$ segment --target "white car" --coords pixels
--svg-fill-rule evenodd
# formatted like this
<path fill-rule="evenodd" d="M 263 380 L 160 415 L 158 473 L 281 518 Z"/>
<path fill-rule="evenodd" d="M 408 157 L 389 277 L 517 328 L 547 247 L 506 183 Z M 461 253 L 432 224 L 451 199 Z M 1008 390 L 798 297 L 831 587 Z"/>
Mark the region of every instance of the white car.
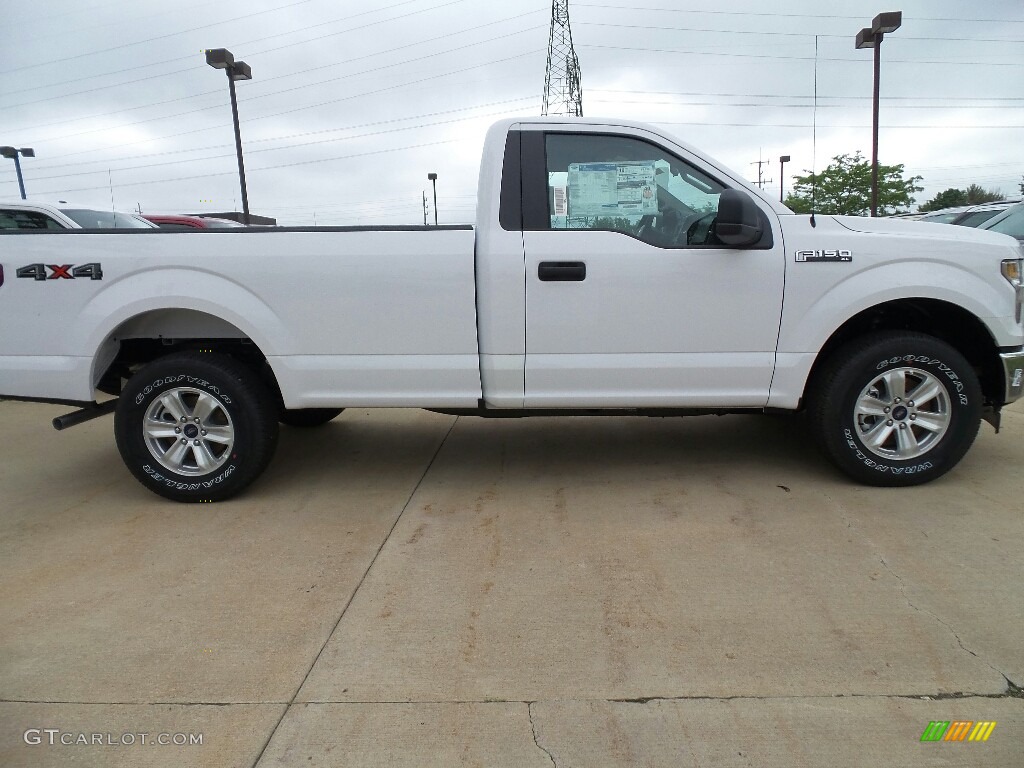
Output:
<path fill-rule="evenodd" d="M 985 222 L 980 228 L 1013 236 L 1024 243 L 1024 203 L 1019 203 L 1004 210 L 997 216 Z"/>
<path fill-rule="evenodd" d="M 980 227 L 986 222 L 1020 201 L 1020 199 L 1012 199 L 978 204 L 945 209 L 928 213 L 918 216 L 917 220 L 928 223 L 944 223 L 970 227 Z"/>
<path fill-rule="evenodd" d="M 0 230 L 16 229 L 27 230 L 93 229 L 146 229 L 155 228 L 155 225 L 136 214 L 110 210 L 105 210 L 65 203 L 54 204 L 31 201 L 0 201 Z"/>

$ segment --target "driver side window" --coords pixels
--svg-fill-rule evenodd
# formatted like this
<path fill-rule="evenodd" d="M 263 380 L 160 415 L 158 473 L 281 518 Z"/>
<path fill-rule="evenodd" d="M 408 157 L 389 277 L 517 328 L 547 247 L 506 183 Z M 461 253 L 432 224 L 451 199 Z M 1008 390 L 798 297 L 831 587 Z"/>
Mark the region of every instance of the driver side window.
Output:
<path fill-rule="evenodd" d="M 659 247 L 673 248 L 717 244 L 712 227 L 723 185 L 658 146 L 635 138 L 602 134 L 572 134 L 550 133 L 545 140 L 549 225 L 551 229 L 590 229 L 622 232 Z"/>

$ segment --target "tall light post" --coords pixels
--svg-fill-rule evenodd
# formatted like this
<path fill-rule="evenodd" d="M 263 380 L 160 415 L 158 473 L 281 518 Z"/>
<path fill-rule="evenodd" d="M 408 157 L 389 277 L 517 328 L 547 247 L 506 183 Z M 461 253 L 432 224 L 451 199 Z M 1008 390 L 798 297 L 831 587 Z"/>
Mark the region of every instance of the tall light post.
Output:
<path fill-rule="evenodd" d="M 879 90 L 880 86 L 880 48 L 885 33 L 891 33 L 901 26 L 902 13 L 899 11 L 882 13 L 874 17 L 871 28 L 864 28 L 856 35 L 856 49 L 874 48 L 873 105 L 872 179 L 871 216 L 876 218 L 878 207 L 878 171 Z"/>
<path fill-rule="evenodd" d="M 19 157 L 19 156 L 30 157 L 35 157 L 34 148 L 17 148 L 9 146 L 2 146 L 0 149 L 0 155 L 6 158 L 13 159 L 15 163 L 16 170 L 20 191 L 21 199 L 27 199 Z"/>
<path fill-rule="evenodd" d="M 789 155 L 788 155 L 784 155 L 779 157 L 780 167 L 780 202 L 784 202 L 784 164 L 792 159 Z"/>
<path fill-rule="evenodd" d="M 242 150 L 235 86 L 235 80 L 252 80 L 251 69 L 244 61 L 235 61 L 232 53 L 226 49 L 206 49 L 206 61 L 212 68 L 225 70 L 228 80 L 232 111 L 243 211 L 243 223 L 249 225 L 249 211 Z"/>
<path fill-rule="evenodd" d="M 428 173 L 427 179 L 432 182 L 433 188 L 434 214 L 435 222 L 435 226 L 439 225 L 438 224 L 437 201 L 436 187 L 437 173 Z"/>

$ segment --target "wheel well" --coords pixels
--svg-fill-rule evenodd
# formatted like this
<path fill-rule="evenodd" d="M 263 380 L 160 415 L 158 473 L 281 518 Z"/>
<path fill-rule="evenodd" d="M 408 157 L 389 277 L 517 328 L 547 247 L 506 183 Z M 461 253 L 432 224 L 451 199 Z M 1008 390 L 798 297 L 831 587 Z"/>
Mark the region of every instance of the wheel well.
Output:
<path fill-rule="evenodd" d="M 161 309 L 142 313 L 123 322 L 113 331 L 101 347 L 100 358 L 113 355 L 97 376 L 97 389 L 110 394 L 120 394 L 122 383 L 144 365 L 172 353 L 187 350 L 216 353 L 230 356 L 260 374 L 276 397 L 280 398 L 280 388 L 263 351 L 241 330 L 229 322 L 208 313 L 184 309 Z"/>
<path fill-rule="evenodd" d="M 977 374 L 987 402 L 999 402 L 1003 388 L 1002 374 L 995 342 L 988 330 L 976 316 L 959 306 L 939 300 L 929 299 L 903 299 L 877 305 L 861 312 L 849 319 L 832 334 L 818 354 L 807 380 L 805 395 L 814 385 L 816 377 L 827 360 L 846 344 L 858 338 L 875 332 L 891 330 L 909 330 L 927 334 L 948 343 L 967 359 Z"/>

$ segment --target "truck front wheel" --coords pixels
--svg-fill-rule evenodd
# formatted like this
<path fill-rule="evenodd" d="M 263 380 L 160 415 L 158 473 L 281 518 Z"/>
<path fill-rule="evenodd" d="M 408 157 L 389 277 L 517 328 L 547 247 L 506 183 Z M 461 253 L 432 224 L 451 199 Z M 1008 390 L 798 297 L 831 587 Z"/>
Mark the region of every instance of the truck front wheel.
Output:
<path fill-rule="evenodd" d="M 924 334 L 909 332 L 885 332 L 854 342 L 835 352 L 813 384 L 809 399 L 809 415 L 820 444 L 829 458 L 856 481 L 877 486 L 906 486 L 924 483 L 943 475 L 960 461 L 975 439 L 980 423 L 982 395 L 977 376 L 968 362 L 950 345 Z"/>
<path fill-rule="evenodd" d="M 115 435 L 118 448 L 127 467 L 144 486 L 160 495 L 179 502 L 219 501 L 235 495 L 259 476 L 273 456 L 278 436 L 277 411 L 274 398 L 256 374 L 231 357 L 210 353 L 184 352 L 157 359 L 130 378 L 121 394 L 115 413 Z"/>

